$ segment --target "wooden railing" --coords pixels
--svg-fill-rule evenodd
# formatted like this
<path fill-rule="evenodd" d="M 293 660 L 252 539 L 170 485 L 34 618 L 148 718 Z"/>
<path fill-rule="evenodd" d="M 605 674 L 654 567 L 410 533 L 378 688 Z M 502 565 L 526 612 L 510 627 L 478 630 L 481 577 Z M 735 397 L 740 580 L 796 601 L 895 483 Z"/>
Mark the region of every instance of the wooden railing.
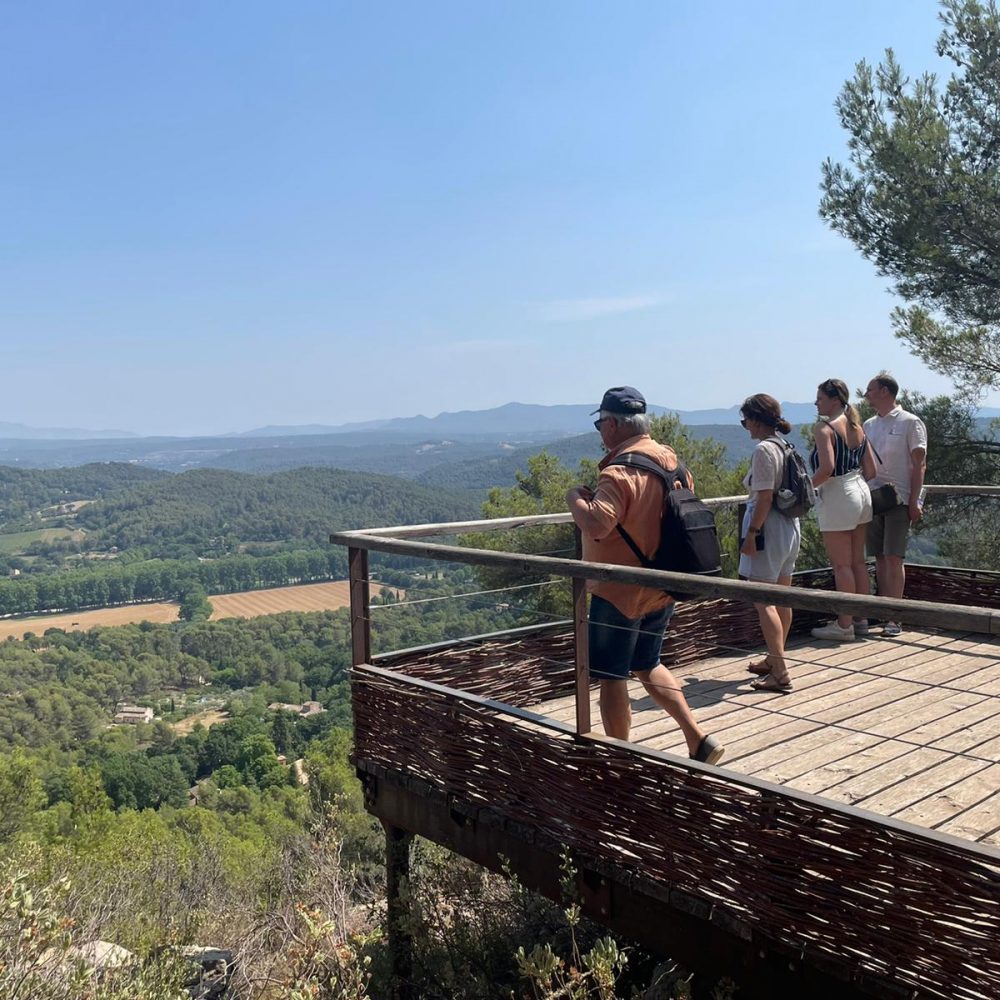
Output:
<path fill-rule="evenodd" d="M 529 575 L 547 574 L 572 579 L 577 706 L 576 714 L 578 734 L 591 731 L 587 634 L 586 584 L 589 579 L 689 592 L 700 598 L 771 604 L 802 610 L 897 621 L 907 624 L 1000 635 L 1000 610 L 988 607 L 975 607 L 939 602 L 866 596 L 721 578 L 706 578 L 679 573 L 520 553 L 514 553 L 416 540 L 434 536 L 451 536 L 530 527 L 571 523 L 570 514 L 555 514 L 358 530 L 331 534 L 330 542 L 348 547 L 353 653 L 354 664 L 371 662 L 368 557 L 370 551 L 504 569 Z M 1000 496 L 1000 486 L 928 486 L 928 495 L 969 496 Z M 718 510 L 746 502 L 746 496 L 709 499 L 706 504 Z"/>

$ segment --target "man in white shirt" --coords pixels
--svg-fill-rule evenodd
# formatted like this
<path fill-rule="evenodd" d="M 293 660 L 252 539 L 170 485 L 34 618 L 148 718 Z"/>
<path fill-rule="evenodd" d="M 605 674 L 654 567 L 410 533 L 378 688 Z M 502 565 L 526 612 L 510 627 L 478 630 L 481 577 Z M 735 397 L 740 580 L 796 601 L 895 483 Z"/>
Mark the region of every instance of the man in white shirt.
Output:
<path fill-rule="evenodd" d="M 870 379 L 864 395 L 878 415 L 865 421 L 864 429 L 875 460 L 878 475 L 869 484 L 873 491 L 884 484 L 894 484 L 900 500 L 899 505 L 881 514 L 875 514 L 868 527 L 866 542 L 867 555 L 875 555 L 879 595 L 902 599 L 905 582 L 904 558 L 910 526 L 921 518 L 920 498 L 926 466 L 927 436 L 925 425 L 917 416 L 902 409 L 896 401 L 899 389 L 897 381 L 885 371 Z M 884 623 L 883 635 L 896 637 L 900 632 L 899 622 Z"/>

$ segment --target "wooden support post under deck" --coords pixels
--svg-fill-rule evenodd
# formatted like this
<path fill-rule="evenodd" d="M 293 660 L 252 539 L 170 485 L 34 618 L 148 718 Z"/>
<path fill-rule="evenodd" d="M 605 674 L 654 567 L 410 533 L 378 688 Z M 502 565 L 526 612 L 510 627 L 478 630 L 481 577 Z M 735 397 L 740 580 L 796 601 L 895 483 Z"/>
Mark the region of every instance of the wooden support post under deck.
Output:
<path fill-rule="evenodd" d="M 409 893 L 410 849 L 414 835 L 383 821 L 386 839 L 387 911 L 387 939 L 392 978 L 391 993 L 392 1000 L 414 1000 L 412 976 L 412 939 L 409 916 Z"/>
<path fill-rule="evenodd" d="M 591 732 L 590 691 L 590 684 L 586 579 L 573 578 L 574 635 L 575 665 L 576 717 L 576 729 L 578 736 Z"/>
<path fill-rule="evenodd" d="M 349 567 L 350 612 L 352 643 L 352 657 L 354 665 L 371 663 L 370 618 L 370 602 L 368 553 L 366 549 L 350 547 L 348 551 Z"/>

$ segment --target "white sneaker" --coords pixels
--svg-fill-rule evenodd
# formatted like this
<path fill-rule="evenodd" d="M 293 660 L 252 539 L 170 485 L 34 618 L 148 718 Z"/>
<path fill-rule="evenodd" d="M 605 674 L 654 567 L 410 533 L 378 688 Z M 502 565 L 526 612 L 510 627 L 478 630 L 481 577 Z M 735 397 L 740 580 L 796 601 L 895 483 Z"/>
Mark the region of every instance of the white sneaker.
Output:
<path fill-rule="evenodd" d="M 832 620 L 822 626 L 811 629 L 811 635 L 815 638 L 841 642 L 856 641 L 855 631 L 852 625 L 843 629 L 836 620 Z"/>
<path fill-rule="evenodd" d="M 883 624 L 882 635 L 888 637 L 895 637 L 900 635 L 901 631 L 901 627 L 899 623 L 888 621 Z"/>

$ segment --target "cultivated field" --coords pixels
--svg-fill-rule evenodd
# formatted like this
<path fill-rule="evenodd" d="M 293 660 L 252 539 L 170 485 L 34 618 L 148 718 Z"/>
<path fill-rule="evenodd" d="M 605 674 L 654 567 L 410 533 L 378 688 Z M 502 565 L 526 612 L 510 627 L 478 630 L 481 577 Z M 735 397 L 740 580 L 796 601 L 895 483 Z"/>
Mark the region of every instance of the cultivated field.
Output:
<path fill-rule="evenodd" d="M 177 620 L 178 604 L 171 602 L 158 602 L 67 613 L 60 613 L 43 616 L 0 620 L 0 640 L 13 636 L 20 639 L 28 631 L 40 636 L 48 628 L 58 628 L 68 631 L 83 631 L 99 626 L 114 626 L 143 621 L 166 622 Z"/>
<path fill-rule="evenodd" d="M 213 608 L 212 620 L 237 617 L 246 618 L 289 611 L 314 611 L 335 610 L 350 605 L 348 580 L 331 582 L 252 591 L 223 595 L 216 595 L 209 598 Z M 380 584 L 373 583 L 371 589 L 373 595 L 380 593 Z M 398 597 L 404 596 L 404 591 L 394 590 Z"/>
<path fill-rule="evenodd" d="M 209 600 L 213 607 L 212 620 L 227 618 L 247 618 L 289 611 L 314 611 L 335 610 L 349 605 L 349 585 L 346 580 L 211 596 Z M 48 628 L 59 628 L 69 631 L 83 631 L 99 626 L 114 626 L 144 621 L 167 622 L 178 620 L 178 605 L 173 602 L 157 602 L 35 617 L 0 620 L 0 641 L 10 636 L 21 638 L 28 631 L 40 636 Z M 391 588 L 401 600 L 406 594 L 402 590 Z M 377 595 L 381 587 L 373 582 L 372 593 Z"/>
<path fill-rule="evenodd" d="M 17 555 L 25 552 L 33 542 L 49 542 L 61 539 L 83 540 L 84 533 L 78 530 L 74 530 L 64 527 L 56 528 L 42 528 L 29 531 L 0 534 L 0 553 L 10 555 Z"/>

